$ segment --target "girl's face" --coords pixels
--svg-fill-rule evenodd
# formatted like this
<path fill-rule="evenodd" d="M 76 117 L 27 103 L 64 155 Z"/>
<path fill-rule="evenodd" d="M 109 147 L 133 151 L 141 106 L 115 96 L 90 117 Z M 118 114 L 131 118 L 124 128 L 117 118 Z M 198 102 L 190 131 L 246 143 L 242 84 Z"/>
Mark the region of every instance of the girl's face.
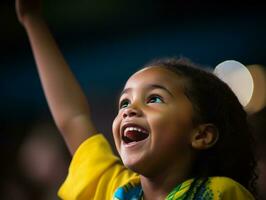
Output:
<path fill-rule="evenodd" d="M 177 167 L 183 162 L 189 162 L 191 159 L 191 134 L 193 130 L 192 120 L 193 112 L 192 104 L 184 94 L 181 85 L 184 81 L 176 74 L 166 69 L 159 67 L 149 67 L 141 70 L 130 77 L 125 86 L 120 98 L 119 105 L 119 111 L 113 123 L 113 131 L 116 147 L 120 155 L 125 166 L 143 175 L 151 176 L 161 170 L 165 170 L 170 167 Z"/>

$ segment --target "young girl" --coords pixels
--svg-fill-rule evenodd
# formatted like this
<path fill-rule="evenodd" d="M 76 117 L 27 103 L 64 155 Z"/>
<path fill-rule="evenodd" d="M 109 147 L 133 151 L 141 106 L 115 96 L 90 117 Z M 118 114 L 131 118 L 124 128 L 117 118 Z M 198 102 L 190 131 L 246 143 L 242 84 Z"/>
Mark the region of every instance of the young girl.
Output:
<path fill-rule="evenodd" d="M 131 76 L 128 80 L 120 96 L 118 113 L 113 123 L 113 133 L 115 144 L 122 161 L 113 154 L 109 145 L 103 135 L 98 133 L 90 118 L 90 111 L 86 98 L 66 63 L 40 14 L 40 2 L 33 0 L 16 0 L 18 19 L 25 28 L 30 41 L 45 94 L 54 119 L 66 142 L 70 151 L 74 155 L 69 169 L 69 173 L 59 192 L 59 196 L 63 199 L 90 199 L 103 200 L 107 199 L 124 200 L 143 199 L 147 200 L 178 199 L 254 199 L 248 189 L 252 190 L 252 184 L 254 161 L 251 146 L 252 139 L 246 121 L 246 114 L 236 97 L 226 84 L 213 75 L 196 67 L 188 61 L 171 59 L 152 62 Z"/>

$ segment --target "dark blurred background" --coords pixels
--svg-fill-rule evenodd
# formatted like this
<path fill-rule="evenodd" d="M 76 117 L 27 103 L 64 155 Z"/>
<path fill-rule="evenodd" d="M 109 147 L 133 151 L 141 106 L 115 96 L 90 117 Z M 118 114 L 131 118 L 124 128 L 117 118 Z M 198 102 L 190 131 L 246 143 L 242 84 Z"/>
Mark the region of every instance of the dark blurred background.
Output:
<path fill-rule="evenodd" d="M 44 15 L 55 37 L 67 60 L 86 93 L 92 107 L 93 117 L 98 128 L 102 132 L 111 140 L 111 123 L 116 111 L 116 101 L 117 95 L 130 74 L 152 59 L 161 57 L 184 56 L 199 64 L 212 68 L 224 60 L 235 59 L 247 65 L 254 64 L 266 65 L 266 6 L 255 1 L 239 2 L 233 0 L 229 2 L 222 1 L 170 0 L 94 0 L 58 1 L 44 0 Z M 0 7 L 0 114 L 0 137 L 2 160 L 0 172 L 1 180 L 1 185 L 0 199 L 56 199 L 56 189 L 65 176 L 70 157 L 52 121 L 40 84 L 28 40 L 23 28 L 17 21 L 13 1 L 9 0 L 1 0 Z M 33 174 L 41 165 L 44 169 Z M 56 169 L 62 173 L 55 178 Z M 41 177 L 51 177 L 50 181 Z M 57 153 L 59 157 L 51 158 Z M 31 163 L 39 163 L 34 167 Z"/>

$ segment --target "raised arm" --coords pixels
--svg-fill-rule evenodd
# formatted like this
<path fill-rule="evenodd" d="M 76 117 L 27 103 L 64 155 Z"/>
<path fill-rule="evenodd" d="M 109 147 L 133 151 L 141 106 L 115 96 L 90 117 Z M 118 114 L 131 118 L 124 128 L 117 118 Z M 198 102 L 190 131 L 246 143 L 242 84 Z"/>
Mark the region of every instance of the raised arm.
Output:
<path fill-rule="evenodd" d="M 16 0 L 16 8 L 18 19 L 25 29 L 29 39 L 37 66 L 38 71 L 47 101 L 53 117 L 57 126 L 64 138 L 71 153 L 73 154 L 79 145 L 86 139 L 96 133 L 96 130 L 90 118 L 90 110 L 85 96 L 80 86 L 71 71 L 59 49 L 44 20 L 41 15 L 41 11 L 40 0 Z"/>

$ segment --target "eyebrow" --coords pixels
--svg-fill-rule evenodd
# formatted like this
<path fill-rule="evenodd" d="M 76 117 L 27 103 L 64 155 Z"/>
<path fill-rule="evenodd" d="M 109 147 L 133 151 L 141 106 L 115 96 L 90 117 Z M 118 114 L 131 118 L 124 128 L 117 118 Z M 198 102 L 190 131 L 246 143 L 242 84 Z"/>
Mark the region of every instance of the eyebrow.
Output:
<path fill-rule="evenodd" d="M 165 87 L 161 85 L 155 84 L 151 84 L 146 87 L 148 90 L 153 89 L 161 89 L 165 91 L 171 96 L 173 97 L 174 95 Z M 121 92 L 120 97 L 124 94 L 127 93 L 133 89 L 131 88 L 127 88 L 125 89 Z"/>

